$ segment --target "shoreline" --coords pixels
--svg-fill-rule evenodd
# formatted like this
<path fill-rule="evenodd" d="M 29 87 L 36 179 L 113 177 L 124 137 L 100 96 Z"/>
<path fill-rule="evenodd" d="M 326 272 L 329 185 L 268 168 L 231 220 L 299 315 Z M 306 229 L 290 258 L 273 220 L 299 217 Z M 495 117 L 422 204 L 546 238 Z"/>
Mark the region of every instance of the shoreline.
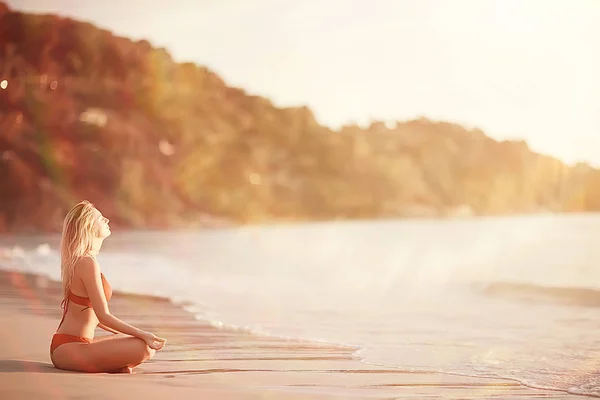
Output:
<path fill-rule="evenodd" d="M 168 339 L 167 347 L 151 360 L 136 368 L 133 375 L 109 374 L 87 374 L 57 370 L 49 360 L 49 343 L 60 318 L 60 284 L 40 275 L 0 269 L 0 322 L 4 326 L 0 348 L 0 398 L 22 399 L 37 398 L 61 398 L 82 395 L 91 399 L 114 398 L 126 390 L 129 395 L 142 396 L 146 399 L 163 398 L 170 396 L 221 399 L 397 399 L 433 397 L 447 399 L 519 398 L 578 399 L 584 397 L 557 391 L 533 389 L 508 379 L 481 378 L 428 372 L 410 372 L 363 363 L 353 356 L 354 350 L 345 346 L 256 335 L 240 330 L 216 328 L 163 297 L 116 292 L 111 301 L 111 311 L 124 320 Z"/>
<path fill-rule="evenodd" d="M 459 214 L 447 212 L 436 215 L 404 214 L 400 215 L 360 217 L 328 218 L 277 218 L 265 220 L 236 222 L 227 220 L 219 223 L 198 223 L 163 225 L 149 225 L 141 226 L 111 223 L 117 232 L 178 232 L 228 230 L 279 226 L 288 227 L 310 225 L 324 225 L 333 223 L 356 224 L 366 223 L 427 222 L 481 221 L 486 220 L 503 220 L 513 218 L 517 219 L 538 218 L 557 218 L 600 217 L 600 210 L 557 211 L 547 210 L 539 210 L 537 211 L 514 211 L 499 213 L 489 213 Z M 0 238 L 4 239 L 11 238 L 49 236 L 59 236 L 62 228 L 50 229 L 10 227 L 12 228 L 0 229 Z"/>

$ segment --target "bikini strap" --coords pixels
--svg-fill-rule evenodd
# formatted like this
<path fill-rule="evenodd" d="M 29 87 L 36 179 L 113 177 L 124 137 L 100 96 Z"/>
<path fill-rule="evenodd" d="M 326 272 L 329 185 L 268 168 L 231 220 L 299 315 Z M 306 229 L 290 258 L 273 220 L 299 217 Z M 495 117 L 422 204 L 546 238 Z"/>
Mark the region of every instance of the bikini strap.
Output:
<path fill-rule="evenodd" d="M 60 304 L 60 308 L 63 309 L 63 314 L 61 320 L 57 329 L 58 332 L 58 330 L 62 324 L 66 315 L 67 310 L 68 312 L 68 307 L 69 301 L 68 296 L 67 298 L 63 298 L 63 299 Z"/>

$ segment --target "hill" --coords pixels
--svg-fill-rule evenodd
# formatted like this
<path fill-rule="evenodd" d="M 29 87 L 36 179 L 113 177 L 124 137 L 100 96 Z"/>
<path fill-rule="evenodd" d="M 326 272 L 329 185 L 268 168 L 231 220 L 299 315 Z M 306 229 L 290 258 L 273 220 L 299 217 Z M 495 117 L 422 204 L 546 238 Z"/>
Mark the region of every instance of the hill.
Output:
<path fill-rule="evenodd" d="M 90 24 L 56 16 L 14 12 L 0 2 L 0 81 L 6 80 L 0 92 L 0 231 L 59 231 L 64 214 L 73 203 L 84 198 L 95 202 L 116 226 L 165 228 L 218 223 L 244 223 L 297 220 L 503 214 L 548 211 L 563 212 L 600 210 L 600 172 L 585 165 L 570 167 L 555 159 L 532 152 L 524 142 L 496 142 L 478 130 L 468 130 L 456 124 L 418 119 L 389 126 L 377 121 L 365 130 L 352 125 L 336 131 L 318 124 L 308 107 L 276 108 L 269 100 L 227 85 L 217 74 L 199 65 L 174 62 L 167 51 L 111 34 Z"/>

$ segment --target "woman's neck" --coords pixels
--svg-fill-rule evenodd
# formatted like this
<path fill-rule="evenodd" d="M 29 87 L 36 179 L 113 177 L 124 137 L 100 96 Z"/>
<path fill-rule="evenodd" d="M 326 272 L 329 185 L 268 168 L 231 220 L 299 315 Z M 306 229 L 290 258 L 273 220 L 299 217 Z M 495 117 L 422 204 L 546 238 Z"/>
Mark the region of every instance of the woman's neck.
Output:
<path fill-rule="evenodd" d="M 103 240 L 104 239 L 99 238 L 95 238 L 92 244 L 92 248 L 89 253 L 91 256 L 96 257 L 99 252 L 102 246 Z"/>

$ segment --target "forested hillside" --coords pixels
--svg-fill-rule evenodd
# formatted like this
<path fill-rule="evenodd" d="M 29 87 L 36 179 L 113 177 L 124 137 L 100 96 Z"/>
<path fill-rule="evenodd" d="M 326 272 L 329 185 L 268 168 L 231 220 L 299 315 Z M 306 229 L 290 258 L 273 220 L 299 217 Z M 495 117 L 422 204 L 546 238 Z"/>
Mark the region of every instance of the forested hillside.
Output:
<path fill-rule="evenodd" d="M 228 86 L 217 74 L 200 65 L 175 63 L 166 50 L 154 48 L 147 42 L 117 37 L 90 24 L 51 15 L 36 15 L 13 12 L 0 2 L 0 92 L 0 231 L 58 231 L 65 213 L 73 203 L 85 198 L 97 204 L 116 226 L 165 228 L 221 223 L 245 223 L 298 220 L 500 214 L 549 211 L 600 210 L 600 173 L 584 165 L 569 167 L 555 159 L 532 152 L 524 142 L 496 142 L 478 130 L 469 130 L 454 124 L 420 119 L 399 122 L 393 126 L 377 122 L 365 130 L 352 125 L 336 131 L 318 124 L 309 108 L 277 108 L 267 99 L 247 94 L 243 89 Z"/>

